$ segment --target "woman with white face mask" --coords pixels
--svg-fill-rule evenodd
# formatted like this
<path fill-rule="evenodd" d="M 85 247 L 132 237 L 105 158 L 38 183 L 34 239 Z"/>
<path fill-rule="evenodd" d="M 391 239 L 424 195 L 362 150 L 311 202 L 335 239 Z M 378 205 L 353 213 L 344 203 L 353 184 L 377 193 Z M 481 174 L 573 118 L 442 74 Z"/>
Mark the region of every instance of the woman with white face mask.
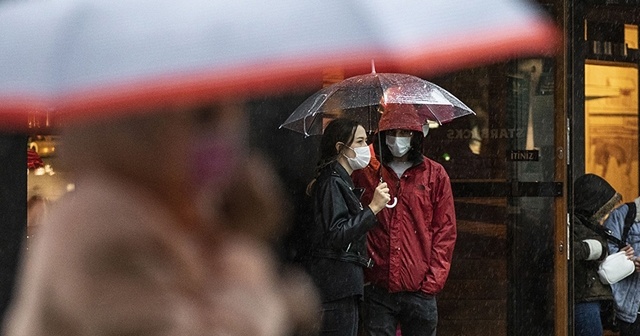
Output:
<path fill-rule="evenodd" d="M 306 223 L 308 236 L 307 250 L 303 252 L 302 263 L 313 279 L 320 292 L 322 303 L 322 321 L 321 334 L 357 335 L 359 305 L 363 295 L 364 281 L 363 269 L 372 265 L 366 249 L 366 232 L 377 224 L 375 215 L 383 209 L 390 198 L 386 183 L 381 183 L 373 188 L 371 202 L 365 207 L 360 202 L 361 191 L 355 189 L 350 176 L 354 170 L 365 168 L 369 163 L 371 154 L 366 142 L 367 136 L 364 128 L 356 122 L 348 119 L 336 119 L 329 123 L 325 129 L 321 142 L 320 155 L 316 178 L 310 183 L 307 192 L 312 197 L 313 211 L 313 222 Z"/>

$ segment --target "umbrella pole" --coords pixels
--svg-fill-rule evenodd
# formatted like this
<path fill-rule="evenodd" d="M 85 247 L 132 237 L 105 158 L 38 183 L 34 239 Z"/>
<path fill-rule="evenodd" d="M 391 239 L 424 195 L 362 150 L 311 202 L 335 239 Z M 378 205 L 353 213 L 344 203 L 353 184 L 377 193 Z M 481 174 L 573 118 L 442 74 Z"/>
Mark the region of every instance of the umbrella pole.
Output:
<path fill-rule="evenodd" d="M 382 176 L 382 167 L 383 163 L 382 158 L 382 148 L 381 133 L 379 130 L 377 136 L 379 155 L 379 166 L 378 168 L 379 182 L 382 183 L 384 182 Z M 397 197 L 393 197 L 393 203 L 384 205 L 388 208 L 392 208 L 396 206 L 397 204 Z"/>
<path fill-rule="evenodd" d="M 378 172 L 380 183 L 384 182 L 383 181 L 382 176 L 382 148 L 381 135 L 380 131 L 378 131 L 377 138 L 378 143 L 379 159 L 379 163 Z"/>

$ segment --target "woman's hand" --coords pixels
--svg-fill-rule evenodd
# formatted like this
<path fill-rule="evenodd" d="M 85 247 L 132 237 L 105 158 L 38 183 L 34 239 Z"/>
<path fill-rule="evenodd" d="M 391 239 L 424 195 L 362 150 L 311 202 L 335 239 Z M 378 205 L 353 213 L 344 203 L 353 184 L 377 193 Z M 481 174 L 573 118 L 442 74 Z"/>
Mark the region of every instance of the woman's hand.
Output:
<path fill-rule="evenodd" d="M 381 182 L 374 191 L 372 200 L 369 206 L 374 214 L 376 214 L 381 211 L 390 200 L 389 189 L 386 182 Z"/>
<path fill-rule="evenodd" d="M 640 260 L 634 256 L 634 249 L 629 245 L 627 244 L 626 246 L 621 249 L 621 251 L 625 251 L 625 255 L 626 255 L 628 259 L 634 262 L 635 268 L 636 271 L 640 271 Z"/>
<path fill-rule="evenodd" d="M 625 255 L 626 255 L 628 259 L 633 260 L 635 259 L 634 253 L 634 249 L 628 244 L 626 246 L 621 249 L 621 251 L 625 251 Z"/>

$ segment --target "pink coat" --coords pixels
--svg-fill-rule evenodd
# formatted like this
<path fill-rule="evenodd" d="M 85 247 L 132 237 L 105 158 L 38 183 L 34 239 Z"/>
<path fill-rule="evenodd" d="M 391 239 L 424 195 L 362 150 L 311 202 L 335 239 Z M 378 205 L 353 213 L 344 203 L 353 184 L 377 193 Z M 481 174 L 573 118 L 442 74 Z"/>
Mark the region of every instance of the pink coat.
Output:
<path fill-rule="evenodd" d="M 222 247 L 203 238 L 203 234 L 183 227 L 151 194 L 104 174 L 97 174 L 78 180 L 76 191 L 58 202 L 42 226 L 20 274 L 18 290 L 5 322 L 5 336 L 57 336 L 122 335 L 214 335 L 233 329 L 235 335 L 251 334 L 280 335 L 286 327 L 282 304 L 269 286 L 272 266 L 268 250 L 238 239 Z M 256 317 L 258 329 L 247 328 Z M 233 314 L 244 309 L 248 315 Z"/>

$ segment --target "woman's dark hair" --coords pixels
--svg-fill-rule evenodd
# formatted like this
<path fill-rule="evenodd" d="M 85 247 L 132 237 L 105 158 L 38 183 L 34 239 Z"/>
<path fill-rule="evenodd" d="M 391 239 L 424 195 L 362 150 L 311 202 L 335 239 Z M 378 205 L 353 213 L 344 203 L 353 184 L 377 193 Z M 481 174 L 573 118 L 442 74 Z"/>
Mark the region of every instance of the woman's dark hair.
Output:
<path fill-rule="evenodd" d="M 326 127 L 323 133 L 320 146 L 320 156 L 317 168 L 318 170 L 337 159 L 338 154 L 336 151 L 335 145 L 337 142 L 341 142 L 348 146 L 353 142 L 356 130 L 360 124 L 356 121 L 350 119 L 338 118 L 331 121 Z"/>
<path fill-rule="evenodd" d="M 387 131 L 382 131 L 375 135 L 372 141 L 374 148 L 375 154 L 377 158 L 380 162 L 387 163 L 391 162 L 393 159 L 393 155 L 390 150 L 386 143 L 386 139 Z M 423 160 L 422 150 L 424 135 L 420 132 L 414 131 L 410 142 L 411 146 L 408 157 L 409 161 L 414 163 L 419 162 Z"/>
<path fill-rule="evenodd" d="M 331 121 L 324 130 L 320 145 L 320 157 L 316 169 L 316 177 L 317 177 L 322 169 L 336 160 L 338 156 L 338 153 L 335 147 L 336 143 L 341 142 L 348 146 L 353 142 L 356 130 L 361 124 L 354 120 L 343 118 L 338 118 Z M 311 195 L 311 189 L 314 184 L 316 179 L 315 177 L 307 186 L 306 194 Z"/>

